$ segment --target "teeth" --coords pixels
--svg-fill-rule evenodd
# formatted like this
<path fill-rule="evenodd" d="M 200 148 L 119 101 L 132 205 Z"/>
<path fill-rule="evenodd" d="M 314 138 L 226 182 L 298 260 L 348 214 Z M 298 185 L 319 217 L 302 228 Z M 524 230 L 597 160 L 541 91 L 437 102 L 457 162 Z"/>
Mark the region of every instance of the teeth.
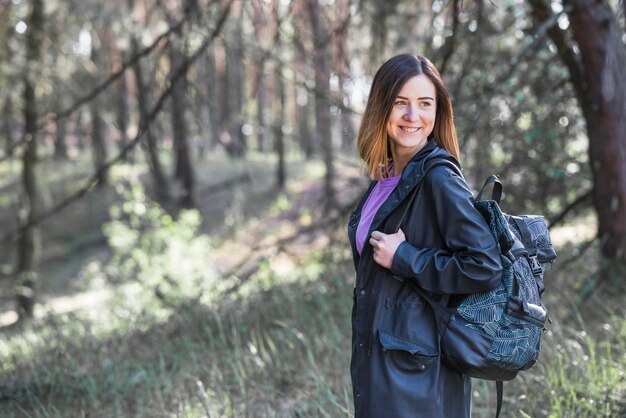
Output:
<path fill-rule="evenodd" d="M 401 128 L 402 130 L 408 133 L 413 133 L 417 132 L 419 128 L 402 127 Z"/>

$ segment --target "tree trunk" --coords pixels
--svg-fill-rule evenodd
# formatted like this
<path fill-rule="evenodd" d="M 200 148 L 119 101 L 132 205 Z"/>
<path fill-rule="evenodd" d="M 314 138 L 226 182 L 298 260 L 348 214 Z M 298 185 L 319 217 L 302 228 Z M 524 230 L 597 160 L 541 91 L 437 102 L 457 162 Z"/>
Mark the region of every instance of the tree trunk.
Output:
<path fill-rule="evenodd" d="M 13 122 L 13 106 L 12 101 L 10 95 L 7 96 L 2 112 L 2 131 L 5 138 L 5 149 L 8 154 L 12 154 L 13 140 L 13 128 L 12 130 Z"/>
<path fill-rule="evenodd" d="M 371 36 L 372 42 L 369 49 L 370 53 L 369 58 L 371 70 L 377 68 L 381 63 L 381 57 L 385 57 L 387 48 L 388 35 L 390 32 L 388 25 L 387 26 L 388 17 L 395 14 L 399 1 L 400 0 L 374 1 L 374 15 L 371 20 Z M 369 71 L 369 73 L 373 73 L 373 71 Z"/>
<path fill-rule="evenodd" d="M 351 115 L 348 110 L 351 106 L 350 96 L 351 90 L 345 88 L 350 80 L 350 50 L 348 46 L 348 31 L 349 25 L 345 25 L 344 29 L 336 33 L 335 38 L 335 69 L 337 73 L 339 85 L 337 101 L 346 108 L 341 109 L 339 123 L 341 138 L 341 142 L 343 150 L 353 150 L 356 134 Z M 348 20 L 350 15 L 349 6 L 349 0 L 341 0 L 338 5 L 338 11 L 339 21 L 343 22 Z"/>
<path fill-rule="evenodd" d="M 12 22 L 11 13 L 12 2 L 5 2 L 0 5 L 0 33 L 5 34 L 0 41 L 0 62 L 5 63 L 10 63 L 12 58 L 12 52 L 9 47 L 10 43 L 9 30 L 13 33 L 13 29 L 9 29 L 14 22 Z M 14 126 L 13 113 L 14 109 L 11 95 L 7 92 L 2 108 L 1 106 L 2 118 L 2 134 L 4 137 L 4 144 L 0 144 L 5 148 L 7 155 L 12 155 L 14 143 L 13 132 L 13 124 Z"/>
<path fill-rule="evenodd" d="M 118 149 L 122 151 L 127 144 L 128 140 L 127 130 L 129 122 L 128 118 L 129 110 L 128 95 L 126 83 L 126 72 L 120 78 L 119 76 L 110 88 L 106 99 L 102 103 L 111 103 L 114 107 L 113 112 L 115 119 L 115 127 L 118 135 L 116 139 Z M 103 13 L 104 19 L 102 22 L 100 51 L 99 52 L 99 58 L 104 57 L 101 61 L 101 67 L 111 74 L 121 69 L 124 58 L 124 53 L 118 46 L 118 41 L 120 34 L 113 29 L 112 20 L 112 16 Z M 133 147 L 124 154 L 124 161 L 130 161 L 133 159 Z M 108 110 L 111 107 L 106 106 Z"/>
<path fill-rule="evenodd" d="M 208 119 L 204 117 L 209 99 L 206 80 L 208 77 L 208 72 L 206 66 L 206 60 L 197 60 L 195 66 L 195 76 L 193 80 L 192 95 L 191 99 L 192 101 L 191 105 L 193 110 L 193 119 L 195 123 L 195 135 L 192 133 L 192 138 L 197 138 L 196 142 L 192 142 L 192 146 L 196 153 L 199 160 L 204 160 L 207 151 L 209 147 L 210 140 L 208 136 L 210 129 Z"/>
<path fill-rule="evenodd" d="M 120 149 L 124 148 L 128 142 L 128 138 L 127 134 L 129 119 L 128 117 L 129 113 L 129 106 L 128 101 L 125 74 L 116 82 L 115 94 L 116 100 L 116 122 L 119 133 L 118 144 Z M 133 158 L 132 154 L 133 150 L 131 148 L 124 158 L 127 160 L 132 160 Z"/>
<path fill-rule="evenodd" d="M 66 139 L 67 125 L 68 123 L 67 118 L 63 118 L 55 121 L 55 129 L 53 147 L 54 145 L 54 159 L 60 160 L 67 159 L 67 148 Z M 57 91 L 57 106 L 61 109 L 65 109 L 65 102 L 63 98 L 66 94 L 66 89 L 61 85 Z"/>
<path fill-rule="evenodd" d="M 312 111 L 309 99 L 310 95 L 307 89 L 299 84 L 305 82 L 305 67 L 306 69 L 305 53 L 297 43 L 294 47 L 294 71 L 297 77 L 297 82 L 293 84 L 294 92 L 294 119 L 297 123 L 298 141 L 301 149 L 304 153 L 306 160 L 312 159 L 314 152 L 314 145 L 310 126 L 309 122 Z"/>
<path fill-rule="evenodd" d="M 176 86 L 172 91 L 171 99 L 172 125 L 172 129 L 175 157 L 175 177 L 181 181 L 183 190 L 180 202 L 182 207 L 186 208 L 190 208 L 194 206 L 193 192 L 194 186 L 194 178 L 188 142 L 185 118 L 185 114 L 187 103 L 186 95 L 187 85 L 187 76 L 184 75 L 175 82 Z M 181 67 L 184 57 L 178 46 L 172 43 L 169 50 L 170 58 L 170 73 L 173 74 Z"/>
<path fill-rule="evenodd" d="M 278 158 L 277 171 L 277 186 L 282 191 L 285 187 L 286 175 L 285 152 L 283 126 L 285 122 L 285 83 L 282 70 L 283 66 L 279 63 L 275 65 L 276 81 L 276 105 L 274 109 L 275 113 L 274 118 L 274 129 L 275 147 Z"/>
<path fill-rule="evenodd" d="M 239 11 L 232 13 L 237 16 L 234 29 L 235 33 L 233 42 L 234 50 L 229 51 L 226 58 L 227 60 L 229 80 L 231 92 L 231 112 L 229 116 L 229 132 L 231 140 L 231 156 L 240 158 L 245 155 L 247 146 L 242 131 L 243 120 L 244 84 L 243 69 L 244 65 L 243 60 L 243 29 L 242 25 L 243 13 L 243 6 L 240 2 L 233 5 L 239 7 Z"/>
<path fill-rule="evenodd" d="M 98 187 L 105 185 L 108 181 L 108 170 L 103 169 L 107 159 L 107 149 L 105 141 L 105 124 L 102 116 L 103 108 L 101 104 L 101 96 L 99 95 L 92 99 L 90 103 L 91 123 L 91 135 L 92 147 L 95 169 L 98 174 Z M 100 52 L 94 42 L 94 45 L 91 54 L 91 59 L 96 69 L 100 67 Z M 93 39 L 98 39 L 94 35 Z"/>
<path fill-rule="evenodd" d="M 570 24 L 568 29 L 580 53 L 575 53 L 567 35 L 556 26 L 549 29 L 548 34 L 556 46 L 561 59 L 569 71 L 569 77 L 575 91 L 584 117 L 589 138 L 589 157 L 594 183 L 593 192 L 594 204 L 598 215 L 599 233 L 602 254 L 610 259 L 626 262 L 626 164 L 626 117 L 626 75 L 623 70 L 626 65 L 626 52 L 616 17 L 605 0 L 564 0 Z M 541 0 L 529 0 L 535 20 L 542 23 L 553 14 L 550 5 Z"/>
<path fill-rule="evenodd" d="M 34 73 L 40 66 L 40 60 L 44 21 L 42 0 L 32 0 L 26 39 L 26 47 L 27 61 L 23 77 L 24 89 L 24 116 L 25 124 L 24 133 L 25 145 L 22 158 L 23 166 L 22 178 L 25 194 L 19 220 L 21 229 L 21 234 L 18 241 L 17 288 L 17 310 L 20 318 L 32 318 L 34 314 L 37 276 L 37 268 L 39 253 L 38 249 L 40 240 L 38 230 L 34 224 L 38 216 L 40 209 L 39 195 L 36 174 L 37 150 L 37 105 L 35 91 L 38 75 Z"/>
<path fill-rule="evenodd" d="M 154 135 L 151 124 L 145 125 L 146 145 L 146 151 L 155 191 L 158 200 L 162 203 L 166 201 L 169 197 L 169 190 L 166 176 L 159 158 L 157 139 Z M 148 99 L 148 93 L 144 81 L 140 61 L 137 61 L 133 67 L 137 92 L 137 100 L 140 116 L 139 126 L 143 126 L 145 122 L 151 105 Z M 132 38 L 133 53 L 138 52 L 137 40 Z"/>
<path fill-rule="evenodd" d="M 219 111 L 220 97 L 218 89 L 218 76 L 215 58 L 215 48 L 213 44 L 207 48 L 206 57 L 206 61 L 207 75 L 206 79 L 207 87 L 208 117 L 210 128 L 209 148 L 212 149 L 216 147 L 220 142 L 220 132 Z"/>
<path fill-rule="evenodd" d="M 75 121 L 75 125 L 74 134 L 76 137 L 76 146 L 81 153 L 86 147 L 86 142 L 87 130 L 85 126 L 85 111 L 82 109 L 78 109 L 76 112 Z"/>
<path fill-rule="evenodd" d="M 311 105 L 312 99 L 308 88 L 305 83 L 308 78 L 307 69 L 307 58 L 309 55 L 306 50 L 305 41 L 313 37 L 309 35 L 310 29 L 309 8 L 307 4 L 308 0 L 294 0 L 293 5 L 293 15 L 294 35 L 292 44 L 293 48 L 293 65 L 295 80 L 293 84 L 293 98 L 292 118 L 295 122 L 296 137 L 300 148 L 307 160 L 311 159 L 315 151 L 310 124 L 311 116 L 314 113 Z"/>
<path fill-rule="evenodd" d="M 257 147 L 258 151 L 262 152 L 266 151 L 266 137 L 265 132 L 266 128 L 265 111 L 267 103 L 267 94 L 264 77 L 264 60 L 262 60 L 257 71 L 257 137 Z"/>
<path fill-rule="evenodd" d="M 626 163 L 626 82 L 626 52 L 616 17 L 613 13 L 607 0 L 564 0 L 564 6 L 572 6 L 568 15 L 574 39 L 578 44 L 583 67 L 583 83 L 576 86 L 580 102 L 586 122 L 589 139 L 589 154 L 594 182 L 593 196 L 599 222 L 599 234 L 603 256 L 608 258 L 626 262 Z"/>
<path fill-rule="evenodd" d="M 66 118 L 56 121 L 55 125 L 54 148 L 54 157 L 57 159 L 67 159 L 67 146 L 65 141 L 66 133 Z M 59 101 L 62 102 L 62 100 Z"/>
<path fill-rule="evenodd" d="M 326 204 L 325 209 L 328 212 L 337 206 L 335 194 L 332 183 L 335 176 L 335 172 L 333 164 L 333 157 L 331 123 L 329 100 L 330 94 L 329 84 L 330 78 L 329 51 L 329 40 L 327 37 L 328 32 L 322 23 L 321 14 L 321 8 L 318 0 L 308 0 L 309 16 L 313 33 L 314 55 L 313 55 L 315 74 L 315 110 L 316 132 L 316 142 L 320 144 L 326 169 L 324 182 L 324 186 L 326 197 Z"/>

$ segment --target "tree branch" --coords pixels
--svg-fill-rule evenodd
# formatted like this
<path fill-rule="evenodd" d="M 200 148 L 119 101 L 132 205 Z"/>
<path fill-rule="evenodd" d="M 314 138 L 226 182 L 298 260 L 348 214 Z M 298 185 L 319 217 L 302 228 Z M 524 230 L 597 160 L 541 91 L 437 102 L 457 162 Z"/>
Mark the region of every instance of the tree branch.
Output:
<path fill-rule="evenodd" d="M 549 223 L 548 229 L 550 229 L 559 223 L 563 221 L 567 214 L 577 207 L 586 204 L 591 203 L 587 201 L 592 198 L 592 189 L 579 196 L 571 203 L 566 207 L 558 214 L 548 220 L 548 225 Z"/>
<path fill-rule="evenodd" d="M 442 75 L 446 72 L 447 65 L 454 51 L 456 42 L 456 37 L 458 32 L 459 20 L 458 16 L 459 14 L 459 0 L 453 0 L 453 4 L 452 17 L 453 21 L 452 24 L 452 35 L 446 39 L 446 41 L 443 47 L 443 57 L 441 65 L 439 67 L 439 71 Z"/>
<path fill-rule="evenodd" d="M 126 144 L 114 158 L 108 161 L 88 179 L 83 187 L 62 201 L 46 212 L 37 217 L 36 219 L 20 228 L 16 228 L 3 236 L 0 243 L 5 243 L 13 240 L 20 236 L 24 229 L 38 224 L 58 213 L 78 200 L 90 191 L 97 185 L 100 174 L 124 159 L 128 152 L 136 146 L 140 141 L 149 124 L 155 119 L 162 109 L 165 101 L 172 93 L 174 87 L 179 79 L 185 75 L 189 68 L 214 40 L 218 35 L 230 11 L 231 6 L 234 0 L 229 0 L 217 22 L 215 28 L 211 34 L 194 53 L 186 59 L 169 80 L 169 85 L 161 95 L 152 109 L 142 122 L 135 137 Z"/>
<path fill-rule="evenodd" d="M 563 10 L 561 12 L 550 16 L 540 24 L 537 27 L 532 34 L 533 41 L 527 45 L 511 64 L 507 73 L 502 76 L 488 96 L 481 105 L 465 133 L 459 146 L 463 147 L 468 141 L 469 136 L 473 133 L 484 112 L 486 111 L 494 97 L 501 91 L 504 85 L 513 75 L 524 60 L 532 53 L 536 53 L 538 44 L 542 41 L 547 31 L 556 25 L 558 18 L 567 11 Z"/>
<path fill-rule="evenodd" d="M 181 29 L 187 18 L 185 18 L 171 26 L 168 30 L 157 37 L 152 44 L 133 55 L 128 61 L 124 62 L 119 70 L 109 75 L 107 79 L 102 82 L 91 91 L 75 102 L 67 108 L 57 113 L 49 112 L 42 112 L 46 115 L 37 122 L 38 130 L 43 128 L 49 122 L 56 122 L 69 116 L 81 107 L 96 97 L 105 90 L 113 83 L 124 74 L 127 69 L 130 68 L 142 58 L 150 54 L 165 39 L 169 44 L 169 37 L 174 33 Z M 18 141 L 14 142 L 1 159 L 0 157 L 0 163 L 11 158 L 16 149 L 26 143 L 25 139 L 23 138 Z"/>
<path fill-rule="evenodd" d="M 576 57 L 573 50 L 566 39 L 563 31 L 556 26 L 549 28 L 547 33 L 557 49 L 558 53 L 562 60 L 566 65 L 570 74 L 570 78 L 577 94 L 583 80 L 583 71 L 580 62 Z M 538 21 L 543 21 L 551 17 L 555 17 L 549 4 L 542 0 L 528 0 L 532 10 L 533 17 Z M 570 10 L 562 10 L 556 17 L 568 11 Z"/>

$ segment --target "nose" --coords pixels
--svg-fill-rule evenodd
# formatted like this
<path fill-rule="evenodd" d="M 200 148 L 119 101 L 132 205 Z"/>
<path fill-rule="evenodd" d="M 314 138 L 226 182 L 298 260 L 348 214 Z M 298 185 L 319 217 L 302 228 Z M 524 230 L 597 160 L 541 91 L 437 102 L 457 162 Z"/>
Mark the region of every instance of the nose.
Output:
<path fill-rule="evenodd" d="M 411 103 L 406 107 L 406 111 L 403 117 L 404 119 L 408 121 L 413 122 L 418 120 L 418 108 L 416 104 L 415 103 Z"/>

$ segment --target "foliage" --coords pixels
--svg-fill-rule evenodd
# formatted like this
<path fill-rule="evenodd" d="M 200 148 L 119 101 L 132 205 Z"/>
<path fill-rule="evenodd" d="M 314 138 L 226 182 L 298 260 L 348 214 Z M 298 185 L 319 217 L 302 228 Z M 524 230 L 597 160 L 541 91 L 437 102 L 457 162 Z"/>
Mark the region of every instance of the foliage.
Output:
<path fill-rule="evenodd" d="M 144 290 L 141 294 L 149 298 L 156 297 L 168 303 L 176 303 L 191 298 L 199 298 L 208 291 L 215 292 L 217 273 L 206 257 L 211 251 L 209 237 L 198 233 L 202 219 L 198 210 L 182 210 L 175 219 L 160 206 L 149 199 L 140 185 L 130 185 L 124 188 L 122 202 L 110 209 L 111 220 L 102 227 L 113 255 L 107 269 L 108 275 L 118 282 L 125 282 L 130 279 L 139 282 Z"/>
<path fill-rule="evenodd" d="M 284 260 L 272 258 L 236 293 L 209 304 L 180 296 L 176 307 L 163 316 L 131 292 L 110 301 L 106 308 L 49 318 L 17 334 L 7 336 L 0 345 L 0 371 L 3 383 L 0 387 L 0 409 L 3 417 L 29 416 L 34 417 L 96 416 L 137 417 L 172 416 L 351 416 L 352 410 L 349 370 L 351 301 L 353 272 L 349 250 L 341 243 L 336 243 L 286 269 Z M 570 271 L 583 272 L 591 268 L 582 259 L 572 264 L 555 267 L 548 276 L 546 296 L 554 323 L 544 341 L 540 363 L 530 372 L 520 374 L 513 382 L 505 384 L 505 415 L 512 416 L 587 417 L 622 416 L 625 412 L 626 322 L 623 312 L 615 311 L 600 321 L 589 319 L 584 324 L 574 321 L 555 307 L 568 301 L 573 284 Z M 474 381 L 473 417 L 493 417 L 495 401 L 493 382 Z M 137 196 L 129 201 L 144 202 L 142 194 L 136 190 Z M 561 257 L 568 258 L 570 249 L 564 249 Z"/>

